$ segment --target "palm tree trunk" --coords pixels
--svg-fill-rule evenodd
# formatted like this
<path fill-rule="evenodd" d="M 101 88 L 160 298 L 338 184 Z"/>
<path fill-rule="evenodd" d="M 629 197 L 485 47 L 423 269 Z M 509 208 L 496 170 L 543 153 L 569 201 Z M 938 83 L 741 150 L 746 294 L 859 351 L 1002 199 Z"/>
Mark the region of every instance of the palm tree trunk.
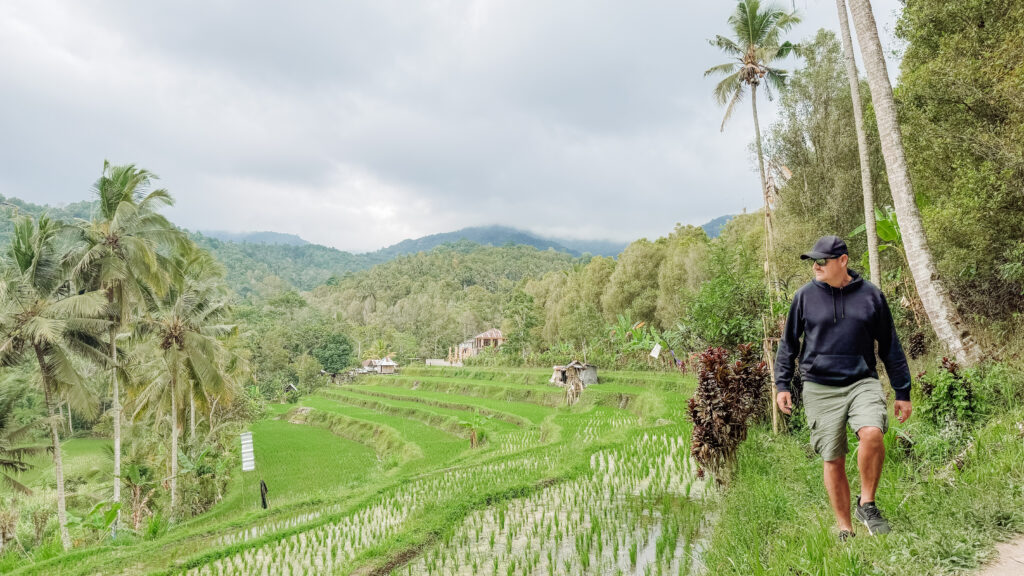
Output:
<path fill-rule="evenodd" d="M 68 432 L 69 436 L 73 436 L 74 432 L 73 427 L 72 417 L 70 405 L 70 401 L 65 397 L 65 402 L 67 406 L 67 412 Z"/>
<path fill-rule="evenodd" d="M 121 502 L 121 407 L 119 399 L 119 384 L 117 372 L 116 326 L 111 326 L 108 335 L 109 339 L 110 355 L 112 362 L 111 374 L 112 396 L 113 443 L 114 461 L 114 473 L 113 500 L 116 504 Z M 120 515 L 119 509 L 114 521 L 111 526 L 111 538 L 116 537 Z"/>
<path fill-rule="evenodd" d="M 962 364 L 972 364 L 980 358 L 980 349 L 954 306 L 933 262 L 924 232 L 920 213 L 917 208 L 907 165 L 891 86 L 870 0 L 850 0 L 850 8 L 860 45 L 875 110 L 881 144 L 891 191 L 911 272 L 925 311 L 939 340 Z"/>
<path fill-rule="evenodd" d="M 46 405 L 50 423 L 51 440 L 53 449 L 53 457 L 57 490 L 57 511 L 60 535 L 62 544 L 65 551 L 71 550 L 72 545 L 67 526 L 67 519 L 65 489 L 61 449 L 58 431 L 58 423 L 55 414 L 53 392 L 49 376 L 46 371 L 46 364 L 41 348 L 34 346 L 35 351 L 40 368 Z"/>
<path fill-rule="evenodd" d="M 194 442 L 196 431 L 196 421 L 195 412 L 196 408 L 195 399 L 195 386 L 194 382 L 190 382 L 189 386 L 190 390 L 189 398 L 190 400 L 190 441 Z"/>
<path fill-rule="evenodd" d="M 845 0 L 836 0 L 839 17 L 842 43 L 846 67 L 851 93 L 858 146 L 865 216 L 865 232 L 867 237 L 870 279 L 875 286 L 881 286 L 877 231 L 875 223 L 873 194 L 867 137 L 863 119 L 863 111 L 859 91 L 860 83 L 855 59 L 852 35 L 850 29 Z"/>
<path fill-rule="evenodd" d="M 774 324 L 773 314 L 775 297 L 771 257 L 774 250 L 770 200 L 763 155 L 762 144 L 756 102 L 757 84 L 751 84 L 751 96 L 755 133 L 755 142 L 758 158 L 758 165 L 764 202 L 765 254 L 765 261 L 764 266 L 769 304 L 768 313 L 763 321 L 765 349 L 765 359 L 773 371 L 774 352 L 770 340 L 772 336 L 768 327 Z M 778 433 L 779 429 L 779 419 L 778 408 L 775 400 L 777 390 L 773 380 L 771 388 L 771 397 L 768 401 L 772 407 L 772 414 L 773 432 Z"/>
<path fill-rule="evenodd" d="M 174 520 L 177 512 L 177 501 L 178 449 L 178 433 L 177 402 L 175 389 L 176 379 L 176 374 L 172 370 L 170 382 L 171 406 L 171 415 L 170 413 L 172 427 L 171 448 L 171 477 L 170 481 L 171 497 L 171 519 Z"/>

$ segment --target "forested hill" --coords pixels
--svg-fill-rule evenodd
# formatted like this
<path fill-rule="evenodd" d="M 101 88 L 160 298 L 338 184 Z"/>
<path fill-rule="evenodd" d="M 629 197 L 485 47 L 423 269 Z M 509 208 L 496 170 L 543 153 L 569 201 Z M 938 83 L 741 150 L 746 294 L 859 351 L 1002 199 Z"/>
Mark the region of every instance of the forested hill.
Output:
<path fill-rule="evenodd" d="M 15 197 L 5 197 L 0 194 L 0 205 L 3 209 L 2 213 L 6 216 L 12 216 L 16 213 L 23 214 L 37 215 L 46 212 L 52 219 L 68 220 L 89 218 L 92 212 L 93 202 L 89 201 L 81 201 L 61 207 L 56 207 L 34 204 Z M 11 218 L 4 217 L 0 219 L 0 233 L 3 239 L 7 238 L 12 228 Z"/>
<path fill-rule="evenodd" d="M 604 256 L 615 257 L 624 249 L 627 243 L 621 242 L 578 240 L 574 241 L 541 237 L 530 232 L 504 226 L 467 227 L 453 232 L 436 234 L 414 239 L 408 239 L 378 251 L 372 254 L 394 257 L 400 255 L 428 251 L 438 246 L 460 241 L 468 241 L 479 245 L 501 246 L 510 244 L 531 246 L 542 250 L 551 249 L 577 256 L 587 253 Z"/>
<path fill-rule="evenodd" d="M 371 254 L 354 254 L 315 244 L 295 245 L 224 241 L 197 233 L 191 236 L 198 245 L 208 250 L 226 267 L 228 285 L 243 297 L 253 291 L 266 291 L 273 292 L 294 288 L 306 291 L 327 282 L 331 278 L 366 269 L 385 261 Z"/>
<path fill-rule="evenodd" d="M 468 229 L 407 240 L 374 252 L 357 254 L 306 242 L 297 236 L 277 233 L 191 233 L 193 240 L 200 246 L 210 251 L 225 266 L 228 284 L 241 296 L 254 292 L 272 293 L 293 288 L 306 291 L 351 273 L 366 270 L 404 255 L 430 251 L 442 246 L 456 244 L 453 249 L 465 252 L 472 247 L 483 245 L 499 246 L 522 245 L 543 250 L 551 249 L 564 255 L 566 260 L 585 252 L 616 254 L 626 246 L 610 242 L 577 242 L 572 249 L 558 242 L 544 239 L 530 233 L 505 227 L 494 226 Z M 36 215 L 46 213 L 55 219 L 70 220 L 90 218 L 94 207 L 92 201 L 81 201 L 61 207 L 34 204 L 17 198 L 0 196 L 0 206 L 8 217 L 16 213 Z M 11 218 L 0 218 L 0 241 L 6 240 L 11 228 Z"/>
<path fill-rule="evenodd" d="M 467 227 L 454 232 L 431 235 L 416 239 L 409 239 L 374 252 L 355 254 L 316 244 L 309 243 L 295 235 L 270 232 L 234 233 L 212 232 L 191 234 L 195 242 L 212 253 L 226 267 L 228 285 L 243 297 L 253 292 L 272 293 L 293 288 L 308 291 L 320 285 L 401 257 L 444 247 L 464 252 L 472 247 L 487 246 L 499 247 L 513 245 L 533 248 L 542 252 L 550 250 L 562 254 L 569 260 L 587 253 L 597 256 L 617 257 L 626 247 L 626 243 L 596 240 L 566 240 L 545 238 L 529 232 L 502 226 Z M 8 215 L 16 208 L 21 213 L 34 214 L 47 213 L 52 217 L 65 220 L 88 219 L 92 212 L 93 202 L 84 201 L 58 207 L 33 204 L 19 199 L 0 197 Z M 10 230 L 10 218 L 1 218 L 0 223 L 0 240 L 5 239 Z M 718 224 L 727 216 L 711 221 L 706 226 Z"/>
<path fill-rule="evenodd" d="M 276 243 L 272 237 L 261 237 L 264 241 L 258 243 L 254 241 L 235 242 L 199 234 L 193 235 L 197 243 L 211 251 L 227 267 L 229 284 L 242 295 L 264 288 L 261 284 L 272 291 L 282 288 L 281 281 L 301 290 L 308 290 L 351 272 L 358 272 L 403 256 L 432 251 L 440 247 L 456 245 L 458 250 L 466 250 L 471 246 L 528 246 L 542 251 L 552 250 L 574 258 L 586 253 L 616 257 L 627 244 L 604 241 L 565 241 L 546 239 L 525 231 L 501 226 L 464 228 L 455 232 L 436 234 L 416 239 L 409 239 L 374 252 L 355 254 L 315 244 L 300 245 Z"/>
<path fill-rule="evenodd" d="M 353 327 L 353 335 L 362 341 L 381 339 L 400 355 L 443 354 L 449 346 L 488 328 L 500 327 L 513 293 L 522 281 L 540 278 L 551 272 L 560 274 L 586 263 L 564 252 L 522 245 L 482 246 L 466 241 L 438 246 L 431 251 L 401 256 L 365 271 L 350 275 L 315 289 L 305 298 L 313 308 Z"/>
<path fill-rule="evenodd" d="M 202 230 L 200 233 L 208 237 L 224 241 L 237 242 L 245 242 L 258 244 L 302 246 L 312 244 L 298 235 L 269 231 L 243 232 L 213 231 Z"/>

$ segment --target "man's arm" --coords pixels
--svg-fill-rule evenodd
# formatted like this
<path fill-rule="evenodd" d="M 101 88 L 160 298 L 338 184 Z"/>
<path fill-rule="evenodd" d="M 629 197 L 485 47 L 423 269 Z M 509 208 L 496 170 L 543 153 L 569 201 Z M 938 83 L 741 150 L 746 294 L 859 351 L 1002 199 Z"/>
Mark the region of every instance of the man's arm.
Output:
<path fill-rule="evenodd" d="M 775 364 L 775 382 L 778 392 L 790 392 L 789 386 L 796 368 L 796 361 L 800 348 L 800 338 L 803 332 L 802 301 L 799 292 L 794 298 L 788 315 L 786 324 L 780 342 Z"/>
<path fill-rule="evenodd" d="M 899 341 L 890 309 L 885 296 L 881 294 L 881 302 L 875 330 L 879 354 L 888 374 L 897 401 L 910 401 L 911 377 L 905 354 Z"/>

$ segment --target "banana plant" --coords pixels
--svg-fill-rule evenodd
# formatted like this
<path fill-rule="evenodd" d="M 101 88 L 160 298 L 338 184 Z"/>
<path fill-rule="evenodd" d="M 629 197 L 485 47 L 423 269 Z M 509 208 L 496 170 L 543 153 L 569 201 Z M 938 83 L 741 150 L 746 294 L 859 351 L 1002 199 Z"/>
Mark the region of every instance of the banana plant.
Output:
<path fill-rule="evenodd" d="M 891 206 L 887 206 L 883 209 L 875 208 L 875 225 L 878 238 L 880 242 L 878 249 L 879 253 L 891 249 L 897 249 L 904 259 L 902 236 L 895 210 Z M 866 251 L 862 254 L 861 263 L 864 270 L 869 272 L 869 259 L 868 252 Z M 866 227 L 863 223 L 853 230 L 850 235 L 852 237 L 865 233 Z"/>
<path fill-rule="evenodd" d="M 116 503 L 104 501 L 97 504 L 83 517 L 78 517 L 72 513 L 68 512 L 69 521 L 68 526 L 79 526 L 98 531 L 107 531 L 116 518 L 121 506 L 121 503 Z"/>
<path fill-rule="evenodd" d="M 878 248 L 879 253 L 893 248 L 901 257 L 907 270 L 911 269 L 903 245 L 903 239 L 895 210 L 891 206 L 887 206 L 883 209 L 875 208 L 876 231 L 880 242 Z M 904 292 L 903 305 L 911 310 L 916 325 L 921 326 L 921 315 L 924 311 L 919 309 L 922 305 L 919 298 L 914 298 L 915 291 L 909 282 L 909 278 L 903 275 L 901 270 L 897 268 L 891 276 L 896 283 L 902 285 Z M 868 255 L 866 251 L 862 256 L 861 263 L 865 271 L 870 271 Z M 861 225 L 851 232 L 851 236 L 859 235 L 865 231 L 865 225 Z"/>

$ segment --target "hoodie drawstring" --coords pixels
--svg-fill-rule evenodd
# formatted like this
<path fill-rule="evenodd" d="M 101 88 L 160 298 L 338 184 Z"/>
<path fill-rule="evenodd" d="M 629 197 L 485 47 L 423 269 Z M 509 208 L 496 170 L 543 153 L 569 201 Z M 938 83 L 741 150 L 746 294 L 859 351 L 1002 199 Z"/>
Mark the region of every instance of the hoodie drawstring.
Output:
<path fill-rule="evenodd" d="M 830 292 L 833 302 L 833 319 L 835 325 L 837 323 L 836 304 L 835 296 L 835 292 L 834 288 L 830 286 Z"/>

